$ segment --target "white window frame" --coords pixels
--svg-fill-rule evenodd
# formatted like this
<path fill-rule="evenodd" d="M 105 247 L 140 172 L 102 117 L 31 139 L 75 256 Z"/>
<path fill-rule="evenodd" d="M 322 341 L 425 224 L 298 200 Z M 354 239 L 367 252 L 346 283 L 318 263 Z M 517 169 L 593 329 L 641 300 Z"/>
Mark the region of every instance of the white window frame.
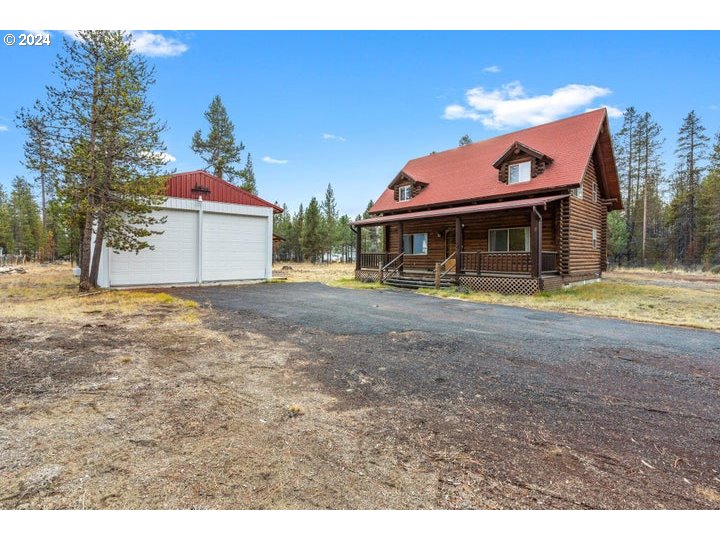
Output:
<path fill-rule="evenodd" d="M 530 226 L 524 227 L 514 227 L 506 228 L 488 229 L 488 253 L 526 253 L 530 252 Z M 521 251 L 510 251 L 510 240 L 509 238 L 510 230 L 517 230 L 521 229 L 525 231 L 525 250 Z M 492 233 L 498 231 L 507 231 L 507 250 L 503 251 L 495 251 L 491 250 L 491 237 Z"/>
<path fill-rule="evenodd" d="M 508 164 L 508 185 L 513 185 L 515 184 L 529 182 L 531 179 L 531 162 L 528 160 L 519 162 L 513 163 Z M 513 168 L 517 168 L 518 172 L 518 178 L 516 181 L 512 181 L 512 172 Z M 524 173 L 522 177 L 520 173 Z"/>
<path fill-rule="evenodd" d="M 398 201 L 401 202 L 408 201 L 412 199 L 412 185 L 403 185 L 398 188 Z"/>
<path fill-rule="evenodd" d="M 428 233 L 410 233 L 408 234 L 403 234 L 403 240 L 402 238 L 403 246 L 403 254 L 411 256 L 426 256 L 428 253 L 429 244 L 428 246 L 429 238 Z M 414 252 L 415 242 L 415 236 L 425 236 L 424 244 L 425 248 L 424 252 Z M 411 237 L 410 245 L 414 251 L 410 252 L 405 251 L 405 237 Z"/>
<path fill-rule="evenodd" d="M 593 249 L 597 249 L 598 248 L 598 244 L 597 233 L 598 232 L 596 228 L 593 228 L 592 231 L 592 245 Z"/>
<path fill-rule="evenodd" d="M 594 203 L 597 203 L 598 201 L 598 187 L 594 182 L 591 186 L 592 190 L 592 199 Z"/>
<path fill-rule="evenodd" d="M 582 181 L 579 186 L 579 187 L 572 189 L 571 192 L 573 196 L 579 199 L 583 199 L 583 186 Z"/>

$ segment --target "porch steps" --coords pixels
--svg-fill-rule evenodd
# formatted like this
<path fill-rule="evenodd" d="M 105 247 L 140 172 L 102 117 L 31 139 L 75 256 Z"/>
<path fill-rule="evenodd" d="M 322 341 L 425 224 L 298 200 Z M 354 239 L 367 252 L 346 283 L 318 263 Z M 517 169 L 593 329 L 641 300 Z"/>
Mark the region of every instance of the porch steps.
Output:
<path fill-rule="evenodd" d="M 385 281 L 385 284 L 399 288 L 413 289 L 426 288 L 434 288 L 435 284 L 434 277 L 416 276 L 395 276 Z M 448 288 L 455 285 L 454 281 L 443 277 L 440 282 L 440 288 Z"/>

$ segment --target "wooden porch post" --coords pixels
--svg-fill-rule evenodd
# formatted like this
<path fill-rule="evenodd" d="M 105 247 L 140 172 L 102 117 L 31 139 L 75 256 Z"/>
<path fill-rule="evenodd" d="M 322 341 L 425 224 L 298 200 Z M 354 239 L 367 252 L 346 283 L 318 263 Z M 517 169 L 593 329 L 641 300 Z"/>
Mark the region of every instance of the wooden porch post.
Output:
<path fill-rule="evenodd" d="M 361 226 L 357 226 L 356 229 L 356 260 L 355 258 L 356 266 L 355 264 L 356 270 L 361 270 L 361 233 L 362 229 Z"/>
<path fill-rule="evenodd" d="M 405 252 L 404 251 L 403 232 L 403 222 L 398 222 L 399 248 L 398 252 L 401 253 Z"/>
<path fill-rule="evenodd" d="M 538 272 L 539 266 L 539 259 L 541 258 L 538 247 L 538 219 L 535 207 L 531 207 L 530 243 L 531 259 L 531 273 L 532 277 L 539 277 L 540 273 Z"/>
<path fill-rule="evenodd" d="M 460 216 L 456 216 L 455 233 L 456 243 L 455 266 L 455 272 L 458 276 L 461 270 L 461 268 L 463 245 L 463 234 L 462 221 Z"/>

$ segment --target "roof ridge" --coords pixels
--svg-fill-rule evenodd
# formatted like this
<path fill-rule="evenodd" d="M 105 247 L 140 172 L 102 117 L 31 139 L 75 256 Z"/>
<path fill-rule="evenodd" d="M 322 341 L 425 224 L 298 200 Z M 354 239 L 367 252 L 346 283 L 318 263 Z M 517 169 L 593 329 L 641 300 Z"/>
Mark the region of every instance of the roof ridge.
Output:
<path fill-rule="evenodd" d="M 435 156 L 441 154 L 445 154 L 457 151 L 466 151 L 466 149 L 485 143 L 487 143 L 499 138 L 522 133 L 559 123 L 575 119 L 582 116 L 594 114 L 602 111 L 607 114 L 607 107 L 600 107 L 602 108 L 595 109 L 567 117 L 558 119 L 548 122 L 497 135 L 475 142 L 463 146 L 451 148 L 435 152 L 409 160 L 405 166 L 411 162 L 431 156 Z M 523 142 L 518 140 L 517 142 Z"/>

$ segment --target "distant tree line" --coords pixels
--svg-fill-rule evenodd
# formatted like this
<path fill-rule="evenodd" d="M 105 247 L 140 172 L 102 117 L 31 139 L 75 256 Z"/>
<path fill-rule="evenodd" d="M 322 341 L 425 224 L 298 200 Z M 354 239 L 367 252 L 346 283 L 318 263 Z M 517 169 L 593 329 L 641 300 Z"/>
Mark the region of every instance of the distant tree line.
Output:
<path fill-rule="evenodd" d="M 283 213 L 275 216 L 274 232 L 284 239 L 275 251 L 276 260 L 300 262 L 304 261 L 317 262 L 349 261 L 354 260 L 356 237 L 350 226 L 351 219 L 350 215 L 339 215 L 332 185 L 329 183 L 322 203 L 314 197 L 306 204 L 300 204 L 298 209 L 293 215 L 283 203 Z M 363 251 L 381 250 L 381 232 L 376 228 L 365 228 L 362 235 Z M 355 221 L 369 216 L 369 210 L 373 204 L 372 199 L 363 214 L 356 216 Z"/>
<path fill-rule="evenodd" d="M 665 142 L 662 129 L 648 112 L 640 113 L 633 106 L 624 111 L 622 127 L 613 138 L 620 181 L 623 210 L 609 213 L 609 255 L 612 262 L 628 265 L 659 265 L 712 268 L 720 267 L 720 133 L 711 141 L 698 115 L 693 110 L 684 118 L 675 141 L 675 163 L 670 171 L 666 172 L 661 153 Z"/>

